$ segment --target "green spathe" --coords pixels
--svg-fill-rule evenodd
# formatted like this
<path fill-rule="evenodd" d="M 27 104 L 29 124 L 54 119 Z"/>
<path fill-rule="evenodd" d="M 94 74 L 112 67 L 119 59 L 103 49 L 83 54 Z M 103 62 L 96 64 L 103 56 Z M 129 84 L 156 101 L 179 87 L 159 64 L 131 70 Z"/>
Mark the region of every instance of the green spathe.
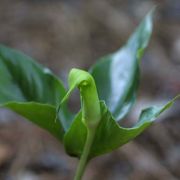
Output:
<path fill-rule="evenodd" d="M 93 128 L 97 127 L 98 124 L 101 118 L 100 105 L 96 87 L 93 77 L 87 72 L 82 70 L 77 69 L 73 69 L 70 71 L 69 78 L 69 83 L 70 89 L 75 88 L 73 87 L 78 87 L 80 91 L 82 108 L 82 120 L 87 127 Z"/>

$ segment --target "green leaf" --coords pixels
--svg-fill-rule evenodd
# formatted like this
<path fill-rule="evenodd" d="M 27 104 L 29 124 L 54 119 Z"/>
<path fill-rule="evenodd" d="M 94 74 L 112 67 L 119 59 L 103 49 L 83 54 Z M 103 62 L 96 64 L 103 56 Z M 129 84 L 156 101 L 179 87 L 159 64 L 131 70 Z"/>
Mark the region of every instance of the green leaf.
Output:
<path fill-rule="evenodd" d="M 179 96 L 178 96 L 163 106 L 159 107 L 151 107 L 144 110 L 142 112 L 140 116 L 139 120 L 134 127 L 130 128 L 124 128 L 119 125 L 113 118 L 106 106 L 105 103 L 101 102 L 101 107 L 102 117 L 99 125 L 97 129 L 93 144 L 90 152 L 89 157 L 90 158 L 110 152 L 118 148 L 133 139 L 141 133 L 154 122 L 155 119 L 158 118 L 161 113 L 172 106 L 174 102 Z M 72 124 L 70 128 L 65 135 L 64 140 L 65 149 L 69 155 L 74 156 L 80 157 L 81 156 L 86 139 L 87 134 L 87 130 L 83 123 L 82 124 L 81 116 L 81 112 L 80 112 L 75 119 Z"/>
<path fill-rule="evenodd" d="M 43 67 L 37 63 L 31 58 L 20 52 L 6 47 L 1 45 L 0 46 L 0 104 L 1 106 L 5 105 L 6 107 L 11 109 L 26 117 L 32 121 L 34 121 L 33 113 L 34 115 L 36 110 L 37 104 L 35 103 L 42 103 L 41 107 L 44 113 L 50 107 L 42 104 L 47 104 L 56 107 L 59 101 L 63 98 L 66 93 L 66 91 L 61 82 L 52 74 L 48 68 Z M 64 104 L 59 115 L 58 120 L 61 121 L 62 126 L 66 131 L 68 128 L 71 120 L 70 115 L 66 108 L 66 105 Z M 52 123 L 52 119 L 50 117 L 49 122 L 46 118 L 48 111 L 43 115 L 45 120 L 48 124 Z M 22 104 L 27 102 L 32 102 L 31 105 L 34 104 L 34 109 L 33 107 L 29 108 L 30 105 L 22 106 Z M 37 119 L 40 118 L 39 124 L 43 129 L 44 127 L 41 121 L 43 116 L 39 117 L 37 111 Z M 12 109 L 10 106 L 12 101 L 17 102 L 14 103 Z M 25 110 L 26 106 L 29 110 L 29 112 Z M 15 104 L 18 111 L 14 109 Z M 37 110 L 40 109 L 40 105 L 39 104 Z M 52 129 L 45 128 L 51 131 L 52 134 Z M 36 120 L 36 125 L 39 122 Z M 55 119 L 55 113 L 53 116 Z M 50 108 L 50 113 L 52 110 Z M 32 117 L 30 115 L 32 112 Z"/>
<path fill-rule="evenodd" d="M 117 121 L 121 119 L 128 113 L 134 102 L 136 97 L 136 93 L 139 82 L 139 63 L 140 59 L 143 54 L 144 50 L 147 46 L 152 32 L 152 19 L 153 11 L 151 11 L 145 18 L 136 30 L 129 39 L 125 46 L 116 52 L 102 58 L 90 69 L 90 71 L 95 80 L 99 96 L 100 99 L 105 101 L 109 109 Z"/>
<path fill-rule="evenodd" d="M 33 102 L 9 102 L 1 106 L 7 108 L 8 108 L 20 115 L 30 120 L 30 121 L 44 129 L 45 129 L 57 138 L 57 139 L 62 140 L 64 134 L 64 130 L 59 121 L 55 121 L 56 109 L 54 106 L 46 104 L 42 104 Z"/>
<path fill-rule="evenodd" d="M 29 57 L 24 54 L 14 50 L 1 45 L 0 48 L 0 103 L 5 103 L 8 101 L 22 101 L 20 102 L 32 101 L 56 105 L 59 101 L 66 93 L 65 89 L 60 81 L 51 73 L 49 69 L 45 68 L 38 64 Z"/>

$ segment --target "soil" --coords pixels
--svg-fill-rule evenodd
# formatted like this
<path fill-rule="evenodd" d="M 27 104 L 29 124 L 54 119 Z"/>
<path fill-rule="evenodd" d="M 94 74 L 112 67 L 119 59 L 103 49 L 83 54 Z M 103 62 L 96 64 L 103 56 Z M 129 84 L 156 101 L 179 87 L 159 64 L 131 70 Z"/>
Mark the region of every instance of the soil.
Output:
<path fill-rule="evenodd" d="M 67 84 L 67 74 L 72 67 L 79 67 L 83 69 L 87 69 L 100 57 L 116 50 L 123 45 L 132 31 L 152 7 L 158 4 L 155 17 L 154 31 L 151 42 L 143 58 L 141 67 L 142 71 L 141 76 L 141 84 L 138 95 L 138 100 L 135 106 L 123 125 L 131 125 L 136 122 L 141 109 L 153 104 L 159 104 L 167 101 L 180 92 L 180 0 L 140 0 L 136 1 L 100 0 L 75 0 L 0 0 L 0 43 L 4 44 L 22 51 L 49 68 Z M 87 169 L 84 180 L 176 180 L 180 179 L 180 102 L 177 102 L 174 107 L 163 116 L 151 127 L 133 141 L 110 154 L 104 155 L 92 160 Z M 64 151 L 63 146 L 53 137 L 43 130 L 35 126 L 21 117 L 5 109 L 0 109 L 0 180 L 70 180 L 73 178 L 77 163 L 76 159 L 67 156 Z M 79 100 L 79 96 L 74 96 L 71 100 L 72 102 L 71 107 L 77 107 Z"/>

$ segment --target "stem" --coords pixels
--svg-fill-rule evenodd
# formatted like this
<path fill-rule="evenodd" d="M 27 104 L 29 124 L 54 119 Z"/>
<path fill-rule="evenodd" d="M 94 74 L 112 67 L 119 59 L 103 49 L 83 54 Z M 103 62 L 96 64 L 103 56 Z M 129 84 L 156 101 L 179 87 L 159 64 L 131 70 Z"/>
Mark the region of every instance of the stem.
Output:
<path fill-rule="evenodd" d="M 78 167 L 76 173 L 74 180 L 81 180 L 82 177 L 85 171 L 86 166 L 88 161 L 88 157 L 93 141 L 95 134 L 96 128 L 92 129 L 87 129 L 88 133 L 87 131 L 87 137 L 86 142 L 84 147 L 83 152 L 80 159 Z"/>

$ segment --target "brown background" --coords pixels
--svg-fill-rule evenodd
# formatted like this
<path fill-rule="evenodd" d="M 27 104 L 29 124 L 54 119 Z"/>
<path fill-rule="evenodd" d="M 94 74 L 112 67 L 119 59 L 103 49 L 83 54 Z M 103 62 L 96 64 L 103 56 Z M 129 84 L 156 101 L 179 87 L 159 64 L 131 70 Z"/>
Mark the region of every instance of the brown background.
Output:
<path fill-rule="evenodd" d="M 180 0 L 125 0 L 44 0 L 0 0 L 0 43 L 7 45 L 20 50 L 33 57 L 41 63 L 51 69 L 66 83 L 67 74 L 72 67 L 79 67 L 83 69 L 87 69 L 100 57 L 117 49 L 124 44 L 129 35 L 150 9 L 155 5 L 159 5 L 155 17 L 155 25 L 152 40 L 142 60 L 141 85 L 137 102 L 135 107 L 127 119 L 127 123 L 134 123 L 137 119 L 141 108 L 153 104 L 160 104 L 170 99 L 180 92 Z M 99 157 L 91 162 L 87 170 L 85 180 L 170 180 L 176 180 L 180 179 L 180 104 L 178 101 L 173 108 L 154 125 L 135 140 L 110 154 Z M 22 118 L 7 110 L 1 108 L 0 113 L 0 180 L 72 180 L 78 160 L 68 157 L 65 153 L 62 145 L 57 142 L 52 136 L 28 122 Z M 79 98 L 74 96 L 72 103 L 75 107 Z"/>

